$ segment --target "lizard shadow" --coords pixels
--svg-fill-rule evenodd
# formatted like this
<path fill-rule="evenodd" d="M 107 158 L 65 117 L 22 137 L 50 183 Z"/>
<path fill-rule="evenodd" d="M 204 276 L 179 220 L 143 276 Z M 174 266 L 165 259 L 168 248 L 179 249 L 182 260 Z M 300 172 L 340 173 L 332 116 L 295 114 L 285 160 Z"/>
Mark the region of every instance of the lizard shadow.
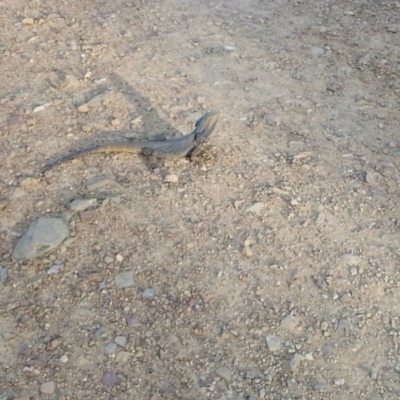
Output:
<path fill-rule="evenodd" d="M 82 137 L 77 140 L 75 146 L 62 154 L 63 155 L 96 145 L 105 144 L 116 141 L 125 142 L 132 140 L 162 140 L 173 137 L 179 137 L 184 134 L 178 130 L 172 125 L 164 119 L 160 117 L 158 113 L 153 107 L 149 98 L 144 96 L 122 77 L 115 73 L 111 73 L 110 78 L 112 89 L 121 94 L 133 105 L 133 109 L 129 116 L 130 120 L 137 117 L 141 117 L 141 125 L 131 130 L 114 130 L 110 131 L 102 130 L 98 131 L 93 135 Z"/>

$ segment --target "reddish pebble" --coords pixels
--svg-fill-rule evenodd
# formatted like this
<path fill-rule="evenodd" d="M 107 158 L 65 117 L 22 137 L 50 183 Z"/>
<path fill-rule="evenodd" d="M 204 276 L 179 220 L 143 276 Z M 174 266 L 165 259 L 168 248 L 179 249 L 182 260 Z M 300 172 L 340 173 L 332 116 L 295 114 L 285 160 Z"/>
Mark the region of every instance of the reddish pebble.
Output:
<path fill-rule="evenodd" d="M 89 223 L 93 221 L 95 219 L 96 215 L 96 211 L 95 210 L 92 210 L 88 211 L 84 211 L 79 213 L 80 218 L 81 222 L 85 223 Z"/>
<path fill-rule="evenodd" d="M 112 372 L 110 371 L 106 371 L 103 375 L 101 379 L 101 382 L 106 386 L 113 386 L 117 384 L 118 383 L 118 379 L 116 375 Z"/>
<path fill-rule="evenodd" d="M 130 326 L 140 326 L 141 324 L 141 323 L 137 318 L 133 317 L 127 317 L 126 320 L 127 325 Z"/>
<path fill-rule="evenodd" d="M 53 394 L 55 390 L 55 384 L 53 381 L 49 381 L 42 384 L 40 388 L 40 392 L 44 394 Z"/>
<path fill-rule="evenodd" d="M 189 303 L 187 303 L 189 307 L 193 307 L 197 304 L 197 300 L 195 298 L 191 298 L 188 302 Z"/>

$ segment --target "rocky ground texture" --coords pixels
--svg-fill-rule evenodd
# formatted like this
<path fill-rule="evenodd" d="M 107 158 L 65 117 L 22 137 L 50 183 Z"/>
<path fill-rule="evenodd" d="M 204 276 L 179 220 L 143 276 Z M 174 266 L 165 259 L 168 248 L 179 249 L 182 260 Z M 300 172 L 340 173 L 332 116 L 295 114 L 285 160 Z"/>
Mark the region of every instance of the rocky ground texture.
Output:
<path fill-rule="evenodd" d="M 400 144 L 400 2 L 375 0 L 335 1 L 287 1 L 101 0 L 0 1 L 1 36 L 0 47 L 0 400 L 57 399 L 205 399 L 226 400 L 291 399 L 388 400 L 400 397 L 400 272 L 399 160 Z M 41 176 L 40 169 L 49 160 L 85 146 L 124 138 L 173 137 L 191 131 L 195 120 L 207 110 L 219 110 L 221 114 L 209 154 L 198 165 L 184 160 L 169 162 L 153 171 L 142 157 L 126 154 L 89 156 L 61 165 Z"/>

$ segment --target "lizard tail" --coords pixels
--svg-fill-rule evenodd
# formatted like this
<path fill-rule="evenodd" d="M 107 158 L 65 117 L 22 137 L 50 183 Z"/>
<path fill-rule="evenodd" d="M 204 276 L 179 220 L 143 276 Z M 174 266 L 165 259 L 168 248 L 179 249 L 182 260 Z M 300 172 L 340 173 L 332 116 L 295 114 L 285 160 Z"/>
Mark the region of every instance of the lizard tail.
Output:
<path fill-rule="evenodd" d="M 123 143 L 106 144 L 102 145 L 98 145 L 90 148 L 84 149 L 63 157 L 54 160 L 47 163 L 43 170 L 45 171 L 59 164 L 81 157 L 87 155 L 99 153 L 122 153 L 120 152 L 140 154 L 142 150 L 141 147 L 129 142 L 121 142 Z"/>

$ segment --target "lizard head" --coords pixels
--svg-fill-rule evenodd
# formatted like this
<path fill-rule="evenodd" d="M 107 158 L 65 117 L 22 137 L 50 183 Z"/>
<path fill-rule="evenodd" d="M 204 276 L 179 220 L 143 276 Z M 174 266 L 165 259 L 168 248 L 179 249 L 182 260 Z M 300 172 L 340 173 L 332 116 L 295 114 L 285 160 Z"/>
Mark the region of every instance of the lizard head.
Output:
<path fill-rule="evenodd" d="M 196 141 L 203 141 L 207 139 L 213 131 L 216 125 L 220 113 L 215 111 L 211 111 L 206 113 L 196 121 L 195 126 L 195 137 Z"/>

